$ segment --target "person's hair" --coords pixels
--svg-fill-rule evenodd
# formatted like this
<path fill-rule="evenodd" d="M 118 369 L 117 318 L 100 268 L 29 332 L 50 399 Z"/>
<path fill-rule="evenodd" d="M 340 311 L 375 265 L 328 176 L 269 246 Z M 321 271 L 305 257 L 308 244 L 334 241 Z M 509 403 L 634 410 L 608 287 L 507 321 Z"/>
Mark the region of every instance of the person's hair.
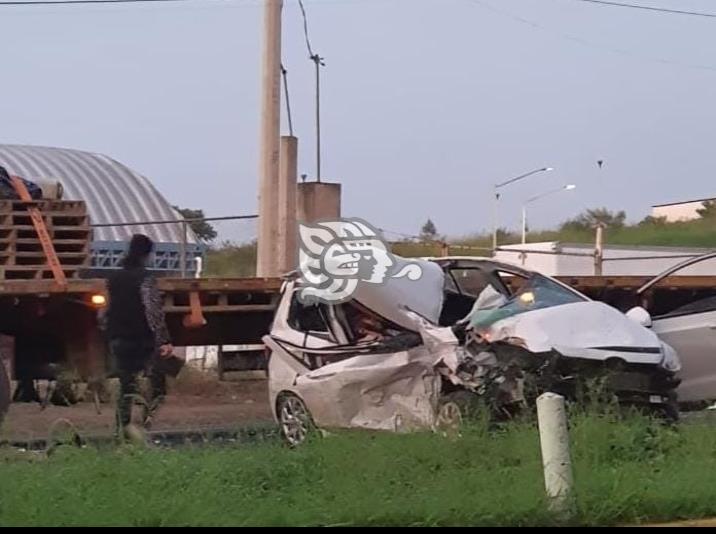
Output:
<path fill-rule="evenodd" d="M 154 244 L 150 238 L 142 234 L 134 234 L 131 239 L 128 250 L 122 261 L 122 266 L 126 269 L 128 269 L 144 267 L 148 257 L 153 252 Z"/>

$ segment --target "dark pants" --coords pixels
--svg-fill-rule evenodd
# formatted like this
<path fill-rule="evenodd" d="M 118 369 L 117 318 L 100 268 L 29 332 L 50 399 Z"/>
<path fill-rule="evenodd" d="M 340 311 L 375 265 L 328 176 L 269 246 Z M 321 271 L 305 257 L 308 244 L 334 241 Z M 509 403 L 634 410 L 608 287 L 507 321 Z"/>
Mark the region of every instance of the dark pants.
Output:
<path fill-rule="evenodd" d="M 143 413 L 143 422 L 161 405 L 166 394 L 166 378 L 164 374 L 159 372 L 153 364 L 156 352 L 153 342 L 149 341 L 120 339 L 111 340 L 111 350 L 115 359 L 120 383 L 120 389 L 117 407 L 117 419 L 118 429 L 125 427 L 131 422 L 132 404 L 139 398 L 138 378 L 145 371 L 149 377 L 150 390 L 148 399 L 141 398 L 141 402 L 144 406 Z"/>

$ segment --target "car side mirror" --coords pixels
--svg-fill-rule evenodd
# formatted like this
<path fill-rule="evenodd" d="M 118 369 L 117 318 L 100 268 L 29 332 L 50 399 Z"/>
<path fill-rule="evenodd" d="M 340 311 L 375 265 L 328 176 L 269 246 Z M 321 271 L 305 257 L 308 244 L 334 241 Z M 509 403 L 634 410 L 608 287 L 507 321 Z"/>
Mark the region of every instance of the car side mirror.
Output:
<path fill-rule="evenodd" d="M 644 327 L 649 328 L 653 325 L 652 317 L 647 310 L 640 306 L 638 306 L 629 310 L 626 314 L 627 317 L 632 320 Z"/>

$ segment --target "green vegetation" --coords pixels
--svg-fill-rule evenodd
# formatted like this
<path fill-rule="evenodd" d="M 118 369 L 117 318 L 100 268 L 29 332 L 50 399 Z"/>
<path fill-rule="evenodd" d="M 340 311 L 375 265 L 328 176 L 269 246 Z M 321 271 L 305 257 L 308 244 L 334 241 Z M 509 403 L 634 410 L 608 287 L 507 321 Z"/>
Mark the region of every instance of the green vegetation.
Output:
<path fill-rule="evenodd" d="M 716 203 L 707 203 L 701 211 L 701 218 L 692 221 L 669 223 L 660 218 L 648 217 L 636 224 L 625 224 L 626 216 L 624 212 L 611 212 L 605 208 L 591 209 L 564 223 L 557 230 L 534 231 L 528 233 L 528 242 L 555 241 L 565 243 L 578 243 L 593 244 L 595 240 L 595 224 L 602 224 L 606 227 L 604 237 L 607 244 L 622 245 L 716 248 Z M 224 243 L 210 249 L 207 258 L 206 275 L 211 276 L 255 276 L 256 244 L 240 245 Z M 421 229 L 420 239 L 406 239 L 391 243 L 392 252 L 405 257 L 442 256 L 445 250 L 441 242 L 447 239 L 438 234 L 435 224 L 429 219 Z M 488 233 L 477 233 L 459 238 L 448 239 L 450 255 L 485 256 L 490 255 L 493 237 Z M 498 232 L 498 242 L 502 245 L 520 243 L 521 235 L 501 228 Z"/>
<path fill-rule="evenodd" d="M 107 452 L 61 448 L 48 459 L 31 461 L 14 458 L 3 461 L 0 483 L 0 526 L 61 525 L 142 525 L 550 525 L 558 522 L 545 507 L 538 434 L 533 422 L 521 422 L 491 432 L 476 423 L 456 439 L 428 433 L 408 435 L 353 433 L 339 434 L 292 451 L 277 444 L 210 449 L 148 450 L 122 448 Z M 614 416 L 573 414 L 570 423 L 575 470 L 577 513 L 571 522 L 581 525 L 606 525 L 716 516 L 716 490 L 712 474 L 716 469 L 716 434 L 711 426 L 691 424 L 673 430 L 641 417 L 618 421 Z"/>
<path fill-rule="evenodd" d="M 251 277 L 255 276 L 256 270 L 256 261 L 257 247 L 255 242 L 247 245 L 238 245 L 226 242 L 218 247 L 212 247 L 208 250 L 206 260 L 206 266 L 204 274 L 209 277 Z"/>
<path fill-rule="evenodd" d="M 559 229 L 533 232 L 528 232 L 528 242 L 558 241 L 564 243 L 595 243 L 595 225 L 600 222 L 606 226 L 604 237 L 607 244 L 618 245 L 662 246 L 716 248 L 716 213 L 716 206 L 712 207 L 705 206 L 701 218 L 691 221 L 669 223 L 660 218 L 648 217 L 636 224 L 626 225 L 624 212 L 613 213 L 603 208 L 588 211 L 562 224 Z M 482 233 L 450 241 L 455 244 L 487 248 L 491 247 L 491 235 Z M 520 236 L 502 229 L 498 234 L 499 244 L 512 244 L 520 242 Z M 454 253 L 461 253 L 459 247 L 454 247 Z M 467 249 L 463 254 L 470 255 Z"/>
<path fill-rule="evenodd" d="M 204 220 L 205 216 L 203 210 L 199 209 L 181 208 L 174 206 L 174 209 L 178 211 L 184 218 L 192 221 L 189 225 L 194 234 L 202 241 L 206 242 L 210 242 L 217 238 L 218 234 L 214 227 L 208 222 Z"/>

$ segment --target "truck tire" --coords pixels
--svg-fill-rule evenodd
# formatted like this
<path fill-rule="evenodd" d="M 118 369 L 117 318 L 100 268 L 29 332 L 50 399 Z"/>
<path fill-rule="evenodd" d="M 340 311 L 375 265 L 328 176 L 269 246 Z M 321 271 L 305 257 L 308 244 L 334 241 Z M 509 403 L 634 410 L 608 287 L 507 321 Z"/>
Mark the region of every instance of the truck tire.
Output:
<path fill-rule="evenodd" d="M 8 410 L 11 401 L 10 382 L 4 365 L 0 359 L 0 427 Z"/>

